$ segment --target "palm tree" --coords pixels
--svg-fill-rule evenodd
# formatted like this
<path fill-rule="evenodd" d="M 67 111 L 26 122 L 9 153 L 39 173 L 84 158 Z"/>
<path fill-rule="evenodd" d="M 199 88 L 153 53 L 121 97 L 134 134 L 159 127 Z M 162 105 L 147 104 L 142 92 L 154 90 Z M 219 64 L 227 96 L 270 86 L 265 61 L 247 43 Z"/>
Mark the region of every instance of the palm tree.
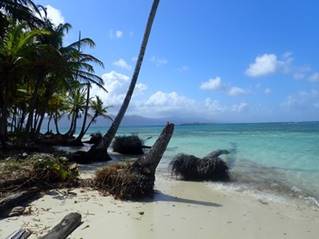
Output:
<path fill-rule="evenodd" d="M 108 107 L 104 107 L 103 102 L 97 95 L 95 99 L 96 100 L 92 100 L 90 106 L 94 113 L 93 114 L 90 121 L 85 129 L 81 135 L 80 133 L 78 137 L 81 140 L 86 133 L 90 127 L 92 123 L 95 123 L 97 118 L 100 117 L 107 118 L 111 120 L 113 120 L 108 114 Z"/>
<path fill-rule="evenodd" d="M 128 107 L 133 94 L 143 60 L 146 48 L 151 30 L 154 19 L 156 14 L 157 8 L 159 4 L 159 0 L 154 0 L 152 6 L 148 19 L 143 39 L 138 57 L 132 78 L 127 92 L 123 102 L 120 109 L 107 133 L 103 137 L 103 139 L 101 143 L 98 147 L 94 148 L 94 154 L 92 147 L 88 153 L 93 153 L 95 159 L 102 158 L 109 158 L 107 154 L 107 149 L 110 145 L 113 139 L 114 138 L 123 118 Z"/>
<path fill-rule="evenodd" d="M 76 130 L 77 126 L 77 120 L 80 116 L 80 112 L 81 112 L 84 110 L 86 102 L 86 99 L 84 90 L 79 86 L 79 88 L 76 88 L 72 94 L 70 94 L 67 101 L 68 101 L 68 105 L 71 105 L 70 112 L 71 121 L 70 128 L 66 134 L 66 136 L 71 137 L 73 136 Z"/>
<path fill-rule="evenodd" d="M 36 38 L 48 34 L 46 31 L 40 30 L 35 30 L 25 31 L 25 26 L 22 24 L 17 24 L 15 23 L 10 25 L 3 39 L 0 44 L 0 108 L 1 106 L 0 115 L 0 138 L 3 146 L 7 135 L 7 128 L 8 110 L 15 98 L 15 94 L 17 93 L 17 85 L 30 76 L 31 72 L 30 70 L 34 60 L 34 57 L 40 49 L 40 45 Z"/>
<path fill-rule="evenodd" d="M 0 9 L 3 11 L 0 11 L 0 40 L 4 35 L 5 33 L 7 28 L 10 24 L 10 18 L 14 20 L 15 21 L 17 20 L 25 23 L 32 28 L 36 27 L 37 26 L 42 26 L 43 23 L 42 20 L 37 17 L 37 14 L 39 17 L 40 13 L 40 9 L 45 9 L 41 6 L 39 6 L 35 4 L 32 0 L 1 0 L 0 3 Z"/>

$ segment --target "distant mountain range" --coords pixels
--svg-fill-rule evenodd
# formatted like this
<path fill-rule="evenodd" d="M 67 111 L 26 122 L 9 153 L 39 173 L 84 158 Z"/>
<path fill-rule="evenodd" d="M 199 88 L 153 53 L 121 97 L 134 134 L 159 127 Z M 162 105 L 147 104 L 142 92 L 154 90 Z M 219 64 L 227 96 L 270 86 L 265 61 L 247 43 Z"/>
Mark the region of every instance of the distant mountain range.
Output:
<path fill-rule="evenodd" d="M 121 125 L 124 126 L 150 126 L 163 125 L 167 122 L 172 122 L 176 124 L 201 124 L 210 123 L 208 122 L 199 122 L 195 120 L 181 118 L 177 117 L 171 118 L 150 118 L 137 115 L 126 115 L 123 120 Z M 93 126 L 96 127 L 102 127 L 109 126 L 112 122 L 108 119 L 99 118 Z M 69 127 L 70 123 L 68 118 L 66 117 L 62 117 L 60 121 L 59 126 L 62 128 Z M 78 126 L 81 126 L 82 122 L 81 118 L 79 121 L 78 119 Z M 114 118 L 113 114 L 111 117 Z M 42 125 L 46 125 L 45 123 Z"/>

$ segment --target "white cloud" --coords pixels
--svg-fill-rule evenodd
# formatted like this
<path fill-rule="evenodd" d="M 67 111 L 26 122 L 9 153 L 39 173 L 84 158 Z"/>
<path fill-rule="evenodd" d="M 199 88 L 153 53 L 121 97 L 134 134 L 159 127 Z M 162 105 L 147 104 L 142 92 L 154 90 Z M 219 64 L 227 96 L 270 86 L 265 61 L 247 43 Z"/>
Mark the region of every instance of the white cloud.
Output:
<path fill-rule="evenodd" d="M 111 39 L 115 39 L 113 38 L 119 39 L 123 37 L 124 36 L 124 32 L 121 30 L 115 30 L 111 29 L 110 31 L 109 29 L 109 38 Z"/>
<path fill-rule="evenodd" d="M 213 100 L 210 98 L 206 98 L 205 101 L 205 107 L 206 107 L 208 111 L 213 112 L 224 112 L 226 109 L 226 107 L 221 105 L 221 103 L 217 100 Z"/>
<path fill-rule="evenodd" d="M 113 62 L 113 66 L 114 65 L 123 69 L 130 70 L 132 69 L 132 66 L 127 63 L 124 59 L 121 58 L 117 60 L 118 61 Z"/>
<path fill-rule="evenodd" d="M 107 93 L 95 86 L 92 87 L 92 96 L 98 95 L 102 99 L 105 104 L 105 105 L 109 105 L 114 106 L 114 108 L 110 110 L 116 111 L 119 105 L 120 106 L 121 105 L 126 94 L 130 82 L 130 78 L 127 75 L 119 73 L 115 71 L 110 71 L 110 72 L 103 74 L 102 77 L 104 81 L 104 86 L 108 91 L 108 93 Z M 135 89 L 134 93 L 133 98 L 140 93 L 146 90 L 147 88 L 146 84 L 141 83 L 137 83 Z"/>
<path fill-rule="evenodd" d="M 244 95 L 248 93 L 248 91 L 240 87 L 227 85 L 222 82 L 221 78 L 217 76 L 217 77 L 210 79 L 207 81 L 201 83 L 200 88 L 200 89 L 204 90 L 208 90 L 215 91 L 220 90 L 224 92 L 230 96 L 237 96 Z"/>
<path fill-rule="evenodd" d="M 219 90 L 223 87 L 221 78 L 217 76 L 217 77 L 207 80 L 209 81 L 203 82 L 201 83 L 200 88 L 200 89 L 205 90 Z"/>
<path fill-rule="evenodd" d="M 150 58 L 150 61 L 156 65 L 158 67 L 162 65 L 166 65 L 168 62 L 168 60 L 164 58 L 153 56 Z"/>
<path fill-rule="evenodd" d="M 161 106 L 176 107 L 185 106 L 193 103 L 193 100 L 191 100 L 183 96 L 178 95 L 175 91 L 174 91 L 170 93 L 166 93 L 161 91 L 157 91 L 157 92 L 150 96 L 148 100 L 146 101 L 145 105 L 152 106 Z"/>
<path fill-rule="evenodd" d="M 270 88 L 266 88 L 264 91 L 264 94 L 268 95 L 272 93 L 272 90 Z"/>
<path fill-rule="evenodd" d="M 309 78 L 310 81 L 315 82 L 319 82 L 319 72 L 316 72 L 312 74 Z"/>
<path fill-rule="evenodd" d="M 255 77 L 255 78 L 272 74 L 277 73 L 288 75 L 292 77 L 297 80 L 301 80 L 306 78 L 310 81 L 314 81 L 319 80 L 319 73 L 314 72 L 311 76 L 312 68 L 306 65 L 302 66 L 297 66 L 293 65 L 294 59 L 291 52 L 285 52 L 282 56 L 278 57 L 277 55 L 273 54 L 264 54 L 256 57 L 254 62 L 250 64 L 246 70 L 246 74 L 251 77 Z"/>
<path fill-rule="evenodd" d="M 257 77 L 266 75 L 270 74 L 275 73 L 278 67 L 278 60 L 276 55 L 272 54 L 264 54 L 260 56 L 258 56 L 256 57 L 254 63 L 251 63 L 246 71 L 246 74 L 251 77 Z"/>
<path fill-rule="evenodd" d="M 148 89 L 147 85 L 146 85 L 142 83 L 137 83 L 135 87 L 136 91 L 141 92 L 142 92 Z"/>
<path fill-rule="evenodd" d="M 119 30 L 116 30 L 115 33 L 116 38 L 122 38 L 124 34 L 123 31 Z"/>
<path fill-rule="evenodd" d="M 312 111 L 318 107 L 319 103 L 319 91 L 314 89 L 307 91 L 300 91 L 296 94 L 288 96 L 287 99 L 280 105 L 289 110 L 299 110 L 303 111 L 308 110 Z"/>
<path fill-rule="evenodd" d="M 61 24 L 65 23 L 64 17 L 62 15 L 61 11 L 57 9 L 50 5 L 47 5 L 45 6 L 47 14 L 47 18 L 56 26 L 59 26 L 57 25 Z M 41 15 L 44 16 L 45 16 L 44 11 L 42 10 L 40 10 Z"/>
<path fill-rule="evenodd" d="M 234 104 L 232 107 L 232 111 L 237 112 L 239 113 L 247 110 L 248 108 L 248 103 L 244 102 L 242 102 L 238 104 Z"/>
<path fill-rule="evenodd" d="M 228 95 L 233 96 L 238 96 L 247 94 L 247 91 L 239 87 L 234 86 L 232 87 L 227 91 Z"/>

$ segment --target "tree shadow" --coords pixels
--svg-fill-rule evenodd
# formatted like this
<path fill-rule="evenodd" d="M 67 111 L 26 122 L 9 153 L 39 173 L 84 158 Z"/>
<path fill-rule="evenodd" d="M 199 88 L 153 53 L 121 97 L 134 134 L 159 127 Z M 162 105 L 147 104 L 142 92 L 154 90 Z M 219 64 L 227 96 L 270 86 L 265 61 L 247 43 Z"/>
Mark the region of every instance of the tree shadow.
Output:
<path fill-rule="evenodd" d="M 150 197 L 143 200 L 143 202 L 169 202 L 182 203 L 195 205 L 213 207 L 222 207 L 222 205 L 217 203 L 205 201 L 196 200 L 192 199 L 181 198 L 179 197 L 173 196 L 163 193 L 159 191 L 155 191 L 153 197 Z"/>

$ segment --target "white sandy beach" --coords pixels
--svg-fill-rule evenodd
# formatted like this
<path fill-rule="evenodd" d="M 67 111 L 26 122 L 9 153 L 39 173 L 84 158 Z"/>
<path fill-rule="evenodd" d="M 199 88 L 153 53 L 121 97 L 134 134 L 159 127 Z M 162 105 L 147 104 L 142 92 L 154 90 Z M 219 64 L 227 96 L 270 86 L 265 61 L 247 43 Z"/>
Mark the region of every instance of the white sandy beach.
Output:
<path fill-rule="evenodd" d="M 48 194 L 30 204 L 32 215 L 8 218 L 0 221 L 0 238 L 4 238 L 17 229 L 24 227 L 30 229 L 34 232 L 31 238 L 36 238 L 58 223 L 68 212 L 78 212 L 82 214 L 83 224 L 74 231 L 69 238 L 75 239 L 133 238 L 229 238 L 245 239 L 268 238 L 312 238 L 317 239 L 319 234 L 319 210 L 296 201 L 274 201 L 266 198 L 262 199 L 253 196 L 252 194 L 215 188 L 214 184 L 178 181 L 162 175 L 157 175 L 156 182 L 156 193 L 154 198 L 141 202 L 128 202 L 116 200 L 109 196 L 102 196 L 97 191 L 85 189 L 76 189 L 67 195 L 66 190 L 53 190 Z M 93 171 L 93 165 L 91 170 L 86 170 L 82 176 L 87 177 L 91 176 Z"/>

